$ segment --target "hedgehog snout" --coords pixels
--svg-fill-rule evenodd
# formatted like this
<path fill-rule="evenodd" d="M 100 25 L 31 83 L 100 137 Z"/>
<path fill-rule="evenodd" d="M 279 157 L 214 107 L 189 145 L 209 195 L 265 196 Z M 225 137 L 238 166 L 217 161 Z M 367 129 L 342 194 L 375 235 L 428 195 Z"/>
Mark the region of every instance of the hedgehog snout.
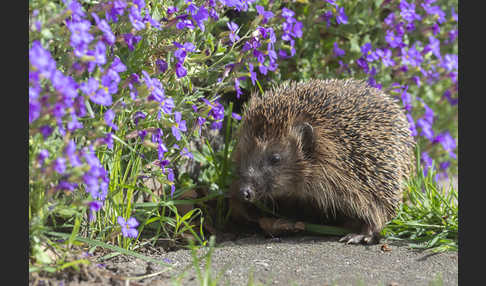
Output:
<path fill-rule="evenodd" d="M 240 198 L 244 201 L 251 202 L 255 197 L 255 193 L 253 189 L 249 186 L 244 186 L 240 188 Z"/>

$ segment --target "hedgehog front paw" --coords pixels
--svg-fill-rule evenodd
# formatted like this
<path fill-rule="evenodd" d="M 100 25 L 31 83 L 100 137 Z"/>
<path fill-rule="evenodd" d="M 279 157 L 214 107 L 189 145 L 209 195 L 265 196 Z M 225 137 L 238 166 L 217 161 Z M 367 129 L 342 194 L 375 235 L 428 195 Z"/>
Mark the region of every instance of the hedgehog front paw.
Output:
<path fill-rule="evenodd" d="M 347 244 L 361 244 L 361 243 L 369 245 L 373 244 L 377 244 L 379 242 L 379 238 L 377 235 L 373 234 L 362 234 L 350 233 L 340 239 L 339 238 L 339 242 L 343 242 Z"/>

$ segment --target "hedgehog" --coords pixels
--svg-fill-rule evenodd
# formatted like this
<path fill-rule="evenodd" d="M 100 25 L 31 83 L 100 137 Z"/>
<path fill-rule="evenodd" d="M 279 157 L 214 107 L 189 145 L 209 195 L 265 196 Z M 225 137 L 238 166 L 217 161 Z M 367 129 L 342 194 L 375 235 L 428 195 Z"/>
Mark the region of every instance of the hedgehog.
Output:
<path fill-rule="evenodd" d="M 405 113 L 398 101 L 381 90 L 370 86 L 364 81 L 353 79 L 333 79 L 321 80 L 315 79 L 304 82 L 287 81 L 260 96 L 253 94 L 245 107 L 234 150 L 235 177 L 230 190 L 231 218 L 246 222 L 256 222 L 265 215 L 257 205 L 266 206 L 279 215 L 312 223 L 328 224 L 346 227 L 351 232 L 338 240 L 350 244 L 374 244 L 379 242 L 381 229 L 395 216 L 402 200 L 402 193 L 407 179 L 413 171 L 414 153 L 414 142 Z"/>

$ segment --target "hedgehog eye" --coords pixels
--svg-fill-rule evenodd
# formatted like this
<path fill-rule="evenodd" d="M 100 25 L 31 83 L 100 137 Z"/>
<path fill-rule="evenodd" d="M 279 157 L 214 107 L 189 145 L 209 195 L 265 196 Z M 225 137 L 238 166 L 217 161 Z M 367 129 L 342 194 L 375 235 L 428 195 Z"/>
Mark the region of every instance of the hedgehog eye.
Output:
<path fill-rule="evenodd" d="M 270 163 L 274 165 L 280 162 L 281 158 L 281 156 L 279 154 L 275 153 L 276 154 L 272 154 L 270 158 Z"/>

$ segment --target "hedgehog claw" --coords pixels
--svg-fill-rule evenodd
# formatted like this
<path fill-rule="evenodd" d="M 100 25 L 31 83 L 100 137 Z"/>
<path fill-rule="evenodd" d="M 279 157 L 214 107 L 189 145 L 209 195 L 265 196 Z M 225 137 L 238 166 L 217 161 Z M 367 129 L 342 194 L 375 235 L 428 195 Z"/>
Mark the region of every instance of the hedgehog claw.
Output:
<path fill-rule="evenodd" d="M 347 244 L 361 244 L 359 243 L 368 244 L 373 244 L 377 243 L 376 238 L 374 235 L 368 235 L 362 234 L 350 233 L 340 239 L 339 238 L 339 242 L 343 242 Z"/>

